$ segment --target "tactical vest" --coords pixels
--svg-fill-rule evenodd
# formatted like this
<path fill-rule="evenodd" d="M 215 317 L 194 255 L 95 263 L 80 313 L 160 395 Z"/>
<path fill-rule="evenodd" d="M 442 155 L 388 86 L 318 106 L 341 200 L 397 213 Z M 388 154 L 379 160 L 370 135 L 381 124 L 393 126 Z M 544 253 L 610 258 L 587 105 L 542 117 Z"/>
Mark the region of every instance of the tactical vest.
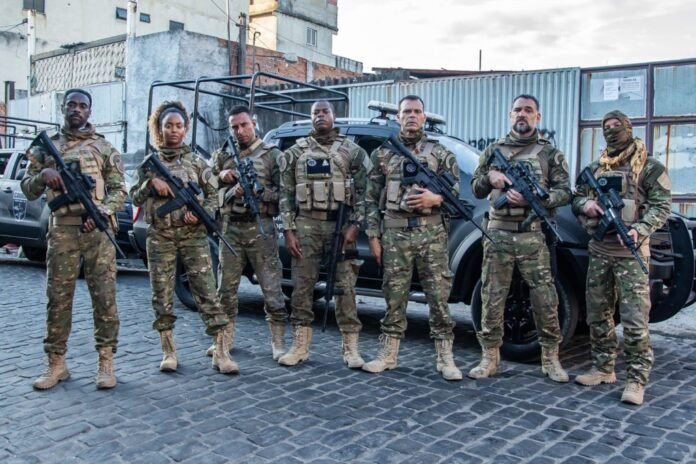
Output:
<path fill-rule="evenodd" d="M 161 229 L 173 227 L 180 227 L 185 226 L 184 217 L 188 209 L 184 207 L 175 210 L 161 218 L 156 215 L 156 209 L 173 199 L 170 197 L 163 197 L 156 195 L 148 198 L 145 204 L 145 219 L 146 223 L 151 224 L 157 229 Z M 178 156 L 171 160 L 168 160 L 157 154 L 163 165 L 170 171 L 171 175 L 179 178 L 185 186 L 190 181 L 198 182 L 198 173 L 189 155 Z M 203 202 L 202 193 L 199 197 L 199 201 Z"/>
<path fill-rule="evenodd" d="M 536 177 L 538 182 L 544 189 L 548 189 L 549 185 L 548 181 L 549 167 L 548 157 L 542 152 L 547 145 L 540 143 L 535 143 L 522 147 L 518 147 L 507 145 L 495 145 L 511 164 L 518 163 L 525 163 Z M 507 205 L 499 209 L 495 209 L 493 205 L 500 196 L 506 194 L 500 189 L 493 189 L 489 196 L 490 204 L 491 205 L 489 213 L 490 219 L 511 222 L 520 222 L 525 220 L 531 211 L 529 207 Z"/>
<path fill-rule="evenodd" d="M 275 161 L 270 154 L 273 148 L 264 144 L 259 138 L 251 147 L 244 151 L 250 153 L 244 157 L 240 152 L 240 157 L 242 160 L 248 158 L 252 160 L 257 176 L 259 183 L 269 190 L 275 187 L 273 183 L 272 174 Z M 244 197 L 239 198 L 234 196 L 227 200 L 230 195 L 231 186 L 222 187 L 218 192 L 218 204 L 220 208 L 220 213 L 224 215 L 247 215 L 251 214 L 249 209 L 244 201 Z M 269 202 L 265 202 L 258 199 L 259 210 L 261 214 L 269 217 L 274 217 L 278 215 L 279 211 L 277 203 Z M 236 171 L 237 167 L 233 157 L 229 156 L 223 163 L 221 170 L 231 169 Z"/>
<path fill-rule="evenodd" d="M 295 143 L 303 150 L 296 162 L 295 174 L 296 184 L 296 203 L 299 209 L 305 211 L 334 211 L 338 209 L 338 202 L 343 202 L 349 206 L 353 206 L 351 163 L 352 155 L 344 145 L 345 137 L 339 135 L 329 149 L 325 148 L 310 138 L 301 138 Z"/>
<path fill-rule="evenodd" d="M 434 214 L 432 208 L 427 208 L 416 211 L 407 205 L 407 200 L 410 195 L 419 193 L 415 190 L 416 186 L 411 178 L 417 173 L 417 169 L 409 160 L 404 157 L 389 151 L 384 158 L 383 163 L 385 167 L 385 178 L 386 184 L 380 200 L 380 208 L 391 216 L 408 217 Z M 437 142 L 429 139 L 418 143 L 412 154 L 432 171 L 437 172 L 439 162 L 433 152 Z"/>
<path fill-rule="evenodd" d="M 102 172 L 104 165 L 102 154 L 97 146 L 101 139 L 88 139 L 84 140 L 68 141 L 61 136 L 56 142 L 57 147 L 61 154 L 66 165 L 84 174 L 91 176 L 95 183 L 95 187 L 91 192 L 92 199 L 97 206 L 101 205 L 107 194 L 106 189 L 105 182 Z M 80 202 L 66 205 L 51 213 L 55 216 L 81 216 L 87 212 Z M 49 202 L 61 195 L 63 192 L 50 189 L 46 194 L 47 202 Z"/>
<path fill-rule="evenodd" d="M 608 188 L 614 188 L 621 197 L 625 206 L 621 210 L 621 216 L 623 221 L 629 226 L 638 221 L 648 208 L 647 195 L 641 184 L 642 176 L 642 172 L 639 178 L 638 184 L 634 181 L 629 162 L 617 167 L 610 171 L 604 171 L 599 165 L 594 169 L 594 175 L 600 185 L 606 183 Z M 599 222 L 599 218 L 585 218 L 585 225 L 593 234 Z M 592 190 L 589 197 L 596 200 L 596 194 Z"/>

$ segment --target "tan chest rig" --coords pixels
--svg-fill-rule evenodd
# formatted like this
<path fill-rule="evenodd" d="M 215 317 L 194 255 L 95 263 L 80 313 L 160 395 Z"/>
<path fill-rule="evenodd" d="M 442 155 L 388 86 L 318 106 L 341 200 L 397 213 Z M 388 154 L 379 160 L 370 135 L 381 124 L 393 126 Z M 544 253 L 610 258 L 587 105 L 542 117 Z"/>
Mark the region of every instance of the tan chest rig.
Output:
<path fill-rule="evenodd" d="M 408 196 L 418 193 L 413 182 L 408 179 L 417 173 L 416 169 L 409 160 L 390 151 L 387 151 L 381 163 L 386 183 L 380 199 L 380 208 L 385 211 L 388 216 L 408 217 L 433 214 L 432 208 L 421 209 L 417 211 L 407 205 Z M 412 153 L 420 162 L 436 173 L 439 162 L 432 152 L 437 142 L 429 140 L 418 143 L 415 149 Z"/>
<path fill-rule="evenodd" d="M 335 142 L 328 149 L 308 138 L 299 139 L 296 143 L 303 150 L 297 160 L 295 169 L 296 189 L 296 204 L 301 211 L 337 211 L 339 202 L 343 202 L 348 206 L 353 206 L 353 181 L 350 168 L 351 162 L 351 154 L 343 144 L 345 137 L 339 136 Z"/>
<path fill-rule="evenodd" d="M 625 206 L 621 210 L 621 217 L 625 224 L 628 226 L 638 221 L 641 216 L 647 211 L 648 206 L 646 193 L 640 185 L 640 177 L 638 185 L 634 180 L 629 162 L 610 171 L 605 171 L 599 166 L 594 172 L 595 177 L 600 185 L 606 184 L 607 188 L 613 188 L 619 195 L 622 199 Z M 593 231 L 599 223 L 599 218 L 585 218 L 585 225 Z M 591 190 L 589 197 L 596 200 L 596 194 Z"/>
<path fill-rule="evenodd" d="M 275 162 L 270 155 L 272 148 L 265 145 L 261 140 L 257 140 L 253 145 L 240 153 L 240 159 L 250 158 L 256 171 L 258 181 L 266 189 L 271 190 L 277 187 L 273 184 L 272 173 Z M 250 211 L 243 198 L 232 196 L 229 201 L 225 199 L 230 197 L 230 191 L 233 186 L 225 186 L 218 191 L 218 205 L 220 208 L 220 213 L 224 215 L 250 215 Z M 258 199 L 259 208 L 261 214 L 269 217 L 273 217 L 279 215 L 278 203 L 264 202 Z M 232 169 L 238 176 L 237 167 L 233 157 L 230 155 L 224 160 L 221 170 Z"/>
<path fill-rule="evenodd" d="M 518 147 L 507 145 L 498 145 L 497 147 L 508 160 L 511 164 L 518 163 L 525 163 L 529 167 L 531 172 L 536 176 L 539 183 L 544 189 L 548 189 L 548 175 L 549 171 L 548 158 L 541 153 L 547 145 L 535 143 L 522 147 Z M 530 208 L 518 206 L 512 206 L 508 204 L 501 209 L 496 209 L 492 206 L 500 196 L 506 194 L 500 189 L 493 189 L 489 196 L 491 207 L 489 213 L 491 219 L 497 219 L 505 221 L 521 222 L 527 218 L 530 212 Z"/>
<path fill-rule="evenodd" d="M 100 139 L 92 139 L 68 141 L 62 137 L 56 143 L 58 149 L 61 153 L 64 161 L 67 166 L 84 174 L 91 176 L 95 183 L 95 187 L 91 192 L 92 199 L 97 206 L 101 205 L 107 194 L 106 189 L 105 182 L 102 172 L 104 165 L 104 161 L 98 146 Z M 55 217 L 67 216 L 81 216 L 87 212 L 80 202 L 66 205 L 52 212 Z M 46 195 L 48 203 L 62 194 L 62 192 L 49 189 Z"/>
<path fill-rule="evenodd" d="M 147 199 L 145 206 L 145 219 L 146 223 L 151 224 L 157 229 L 176 227 L 181 227 L 185 225 L 184 219 L 185 213 L 189 211 L 187 207 L 183 207 L 175 210 L 161 218 L 156 215 L 156 210 L 161 206 L 173 199 L 170 197 L 161 197 L 155 194 Z M 175 157 L 172 161 L 157 155 L 164 166 L 170 171 L 171 175 L 179 178 L 185 186 L 190 181 L 199 183 L 197 172 L 193 164 L 188 160 L 182 156 Z M 199 197 L 199 202 L 203 201 L 202 193 Z"/>

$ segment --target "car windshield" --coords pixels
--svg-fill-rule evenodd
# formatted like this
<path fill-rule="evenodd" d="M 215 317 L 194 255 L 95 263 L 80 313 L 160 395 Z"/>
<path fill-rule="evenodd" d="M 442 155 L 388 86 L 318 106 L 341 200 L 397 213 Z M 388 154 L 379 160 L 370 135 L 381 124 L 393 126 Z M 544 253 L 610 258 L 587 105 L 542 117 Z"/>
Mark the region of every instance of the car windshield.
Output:
<path fill-rule="evenodd" d="M 441 136 L 436 139 L 449 150 L 455 154 L 460 170 L 471 176 L 477 167 L 479 158 L 479 152 L 469 145 L 458 139 L 451 137 Z"/>

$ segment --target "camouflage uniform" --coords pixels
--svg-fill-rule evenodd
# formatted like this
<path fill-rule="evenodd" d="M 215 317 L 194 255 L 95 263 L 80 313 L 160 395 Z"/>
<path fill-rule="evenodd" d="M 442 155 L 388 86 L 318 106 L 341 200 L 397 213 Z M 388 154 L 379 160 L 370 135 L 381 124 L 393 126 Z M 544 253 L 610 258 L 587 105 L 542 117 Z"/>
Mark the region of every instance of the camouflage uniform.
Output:
<path fill-rule="evenodd" d="M 300 139 L 278 159 L 281 176 L 280 210 L 284 229 L 295 231 L 302 250 L 303 259 L 292 257 L 292 275 L 294 286 L 291 301 L 291 321 L 294 326 L 310 326 L 314 318 L 312 309 L 314 288 L 318 278 L 321 259 L 328 253 L 332 234 L 335 228 L 337 201 L 344 201 L 352 208 L 347 223 L 361 224 L 364 219 L 364 201 L 367 155 L 363 149 L 336 132 L 325 144 L 319 143 L 313 135 Z M 336 316 L 339 329 L 345 333 L 358 333 L 363 327 L 358 317 L 355 296 L 355 285 L 361 261 L 355 260 L 338 262 L 336 274 L 336 288 L 342 290 L 344 294 L 336 296 Z M 313 166 L 319 170 L 313 174 Z M 353 244 L 347 248 L 355 248 Z"/>
<path fill-rule="evenodd" d="M 549 191 L 549 198 L 542 203 L 553 214 L 554 210 L 569 203 L 571 194 L 568 169 L 563 153 L 553 147 L 536 132 L 529 138 L 520 139 L 512 132 L 492 145 L 481 154 L 478 166 L 472 178 L 472 190 L 477 199 L 489 196 L 491 203 L 489 214 L 488 231 L 495 243 L 485 240 L 482 273 L 482 308 L 481 329 L 476 335 L 483 350 L 498 349 L 502 344 L 505 306 L 515 265 L 530 289 L 530 297 L 541 348 L 556 351 L 562 338 L 560 333 L 557 310 L 558 298 L 551 269 L 549 252 L 541 226 L 540 220 L 527 221 L 531 211 L 529 207 L 507 205 L 500 209 L 495 209 L 492 204 L 504 192 L 491 186 L 488 175 L 490 168 L 488 161 L 493 149 L 498 148 L 512 162 L 528 163 L 540 182 Z"/>
<path fill-rule="evenodd" d="M 278 255 L 277 232 L 273 218 L 279 213 L 278 206 L 280 175 L 276 161 L 281 152 L 277 148 L 266 145 L 262 140 L 258 139 L 250 146 L 240 151 L 240 159 L 252 157 L 259 181 L 264 187 L 264 191 L 258 202 L 261 214 L 263 229 L 267 238 L 262 238 L 256 220 L 244 203 L 243 197 L 225 200 L 231 186 L 219 180 L 218 201 L 222 218 L 222 230 L 226 237 L 239 253 L 236 257 L 225 247 L 220 247 L 218 294 L 222 307 L 233 322 L 238 314 L 237 292 L 245 265 L 250 262 L 259 281 L 265 300 L 264 310 L 268 321 L 284 322 L 287 317 L 283 293 L 281 289 L 282 267 Z M 236 168 L 235 161 L 227 151 L 218 151 L 213 154 L 213 172 L 216 176 L 223 170 Z"/>
<path fill-rule="evenodd" d="M 159 331 L 172 331 L 176 318 L 173 312 L 173 295 L 175 280 L 177 256 L 182 260 L 187 274 L 192 293 L 207 328 L 206 333 L 213 336 L 228 323 L 228 318 L 221 308 L 217 296 L 205 226 L 201 223 L 190 225 L 184 223 L 186 207 L 178 209 L 160 219 L 154 211 L 172 198 L 157 196 L 150 184 L 149 180 L 152 175 L 141 167 L 137 171 L 136 180 L 129 193 L 135 206 L 145 205 L 145 220 L 149 224 L 146 244 L 152 294 L 152 302 L 156 317 L 152 327 Z M 195 181 L 200 185 L 205 195 L 203 206 L 213 216 L 216 205 L 216 188 L 210 181 L 212 173 L 209 167 L 198 156 L 191 152 L 188 146 L 178 148 L 162 148 L 151 156 L 158 156 L 171 173 L 185 181 Z"/>
<path fill-rule="evenodd" d="M 599 372 L 613 375 L 618 344 L 615 332 L 614 316 L 617 304 L 624 329 L 624 349 L 626 357 L 628 382 L 633 381 L 643 386 L 647 383 L 654 358 L 649 336 L 648 324 L 650 307 L 649 277 L 643 273 L 638 262 L 620 242 L 616 233 L 609 232 L 602 242 L 592 239 L 589 244 L 589 264 L 587 276 L 586 295 L 587 322 L 590 332 L 593 365 Z M 591 163 L 590 168 L 596 177 L 617 177 L 621 179 L 621 196 L 626 206 L 620 211 L 624 222 L 639 233 L 639 252 L 645 262 L 649 264 L 650 256 L 649 240 L 651 234 L 664 225 L 670 214 L 671 192 L 671 183 L 664 166 L 645 152 L 645 160 L 637 176 L 632 175 L 631 166 L 634 155 L 609 170 L 603 168 L 598 161 Z M 585 184 L 578 183 L 572 205 L 573 210 L 590 234 L 594 233 L 598 224 L 598 218 L 589 218 L 583 214 L 583 207 L 589 199 L 597 199 L 593 191 Z M 629 149 L 645 150 L 644 142 L 636 138 Z"/>
<path fill-rule="evenodd" d="M 372 238 L 381 238 L 384 272 L 382 288 L 387 305 L 386 313 L 381 322 L 382 332 L 390 337 L 403 339 L 407 326 L 406 312 L 414 265 L 417 270 L 420 282 L 425 292 L 430 310 L 430 335 L 432 339 L 452 340 L 454 324 L 450 314 L 448 304 L 453 275 L 449 267 L 447 249 L 447 231 L 439 208 L 416 211 L 406 205 L 407 198 L 413 191 L 413 186 L 402 182 L 406 159 L 385 148 L 378 148 L 371 155 L 371 168 L 368 174 L 366 197 L 367 237 Z M 423 136 L 416 142 L 403 142 L 409 149 L 432 170 L 440 176 L 449 171 L 458 181 L 459 171 L 455 156 L 442 145 Z M 460 183 L 456 182 L 452 192 L 458 195 Z"/>
<path fill-rule="evenodd" d="M 80 232 L 84 210 L 81 204 L 71 204 L 52 212 L 49 222 L 47 262 L 47 334 L 44 340 L 44 350 L 50 354 L 64 355 L 67 350 L 67 343 L 71 328 L 73 295 L 82 257 L 85 276 L 93 303 L 96 349 L 111 348 L 112 354 L 116 352 L 119 323 L 116 301 L 116 264 L 115 249 L 104 232 L 97 230 L 88 233 Z M 83 130 L 74 131 L 64 128 L 51 139 L 61 153 L 66 165 L 79 164 L 80 172 L 91 175 L 97 185 L 92 192 L 92 199 L 109 220 L 113 229 L 117 227 L 116 212 L 121 210 L 126 196 L 121 156 L 113 146 L 88 123 Z M 47 190 L 40 172 L 45 168 L 55 168 L 55 162 L 51 156 L 34 147 L 28 154 L 30 163 L 21 184 L 22 191 L 30 201 L 38 199 L 46 191 L 48 202 L 60 195 L 59 191 Z"/>

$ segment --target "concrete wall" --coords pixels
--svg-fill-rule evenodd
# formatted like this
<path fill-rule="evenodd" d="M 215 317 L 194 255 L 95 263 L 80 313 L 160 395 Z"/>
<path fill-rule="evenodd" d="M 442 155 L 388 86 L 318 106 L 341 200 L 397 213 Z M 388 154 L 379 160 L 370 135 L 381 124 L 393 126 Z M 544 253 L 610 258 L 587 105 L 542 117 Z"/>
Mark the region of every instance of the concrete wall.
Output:
<path fill-rule="evenodd" d="M 277 13 L 278 17 L 277 32 L 277 50 L 289 53 L 294 53 L 311 61 L 328 65 L 335 66 L 335 58 L 332 54 L 332 49 L 333 31 L 329 29 L 307 21 L 283 14 Z M 317 30 L 317 39 L 316 46 L 307 45 L 307 31 L 308 27 Z"/>
<path fill-rule="evenodd" d="M 126 33 L 126 20 L 116 19 L 116 8 L 126 8 L 127 2 L 123 0 L 47 0 L 45 14 L 36 14 L 36 54 L 57 49 L 63 45 L 93 41 Z M 139 0 L 138 15 L 145 13 L 150 15 L 151 23 L 136 21 L 136 32 L 138 36 L 169 30 L 169 20 L 182 22 L 187 30 L 223 38 L 228 37 L 225 14 L 208 1 L 172 0 Z M 26 82 L 28 71 L 27 48 L 27 40 L 20 37 L 20 33 L 26 36 L 26 24 L 10 31 L 0 33 L 0 85 L 5 81 L 16 81 L 16 89 L 26 89 Z M 1 0 L 0 5 L 0 17 L 3 25 L 19 23 L 26 17 L 22 0 Z M 247 14 L 249 9 L 249 0 L 231 0 L 231 16 L 235 22 L 240 12 Z M 231 33 L 236 37 L 237 31 L 235 27 Z M 224 1 L 217 2 L 224 9 Z M 4 99 L 4 95 L 0 95 L 0 99 Z"/>

